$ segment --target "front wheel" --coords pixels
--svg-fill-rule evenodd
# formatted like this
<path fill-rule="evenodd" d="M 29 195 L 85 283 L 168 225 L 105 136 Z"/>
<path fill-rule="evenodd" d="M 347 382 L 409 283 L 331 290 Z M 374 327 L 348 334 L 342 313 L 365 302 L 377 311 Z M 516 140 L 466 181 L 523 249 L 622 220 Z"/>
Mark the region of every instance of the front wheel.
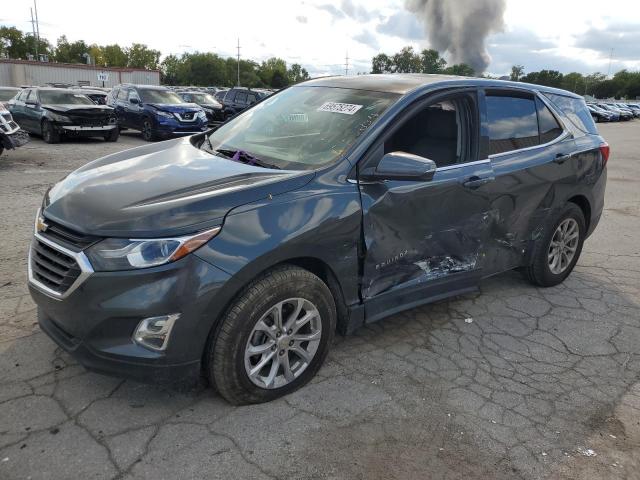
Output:
<path fill-rule="evenodd" d="M 49 144 L 59 143 L 60 139 L 60 135 L 58 131 L 57 132 L 47 119 L 42 122 L 42 137 L 45 142 Z"/>
<path fill-rule="evenodd" d="M 568 203 L 545 228 L 541 237 L 535 244 L 531 263 L 525 270 L 526 276 L 533 284 L 544 287 L 554 286 L 565 280 L 574 268 L 580 256 L 586 232 L 586 224 L 584 214 L 578 206 L 572 203 Z"/>
<path fill-rule="evenodd" d="M 246 287 L 221 320 L 217 335 L 210 343 L 207 358 L 207 370 L 211 381 L 226 400 L 235 405 L 266 402 L 295 391 L 313 378 L 321 366 L 328 352 L 336 324 L 336 310 L 334 300 L 327 286 L 317 276 L 306 270 L 292 266 L 286 266 L 274 270 L 258 278 Z"/>

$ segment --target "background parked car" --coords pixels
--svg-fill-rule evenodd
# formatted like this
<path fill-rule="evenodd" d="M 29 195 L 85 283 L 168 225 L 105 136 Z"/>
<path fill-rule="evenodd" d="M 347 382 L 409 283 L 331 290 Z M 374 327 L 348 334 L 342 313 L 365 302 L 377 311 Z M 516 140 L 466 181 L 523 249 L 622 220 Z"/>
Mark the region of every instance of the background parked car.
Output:
<path fill-rule="evenodd" d="M 9 109 L 16 120 L 23 129 L 40 136 L 48 143 L 58 143 L 62 136 L 73 137 L 92 137 L 99 136 L 110 142 L 117 141 L 119 134 L 116 117 L 112 108 L 104 105 L 96 105 L 91 99 L 77 91 L 52 87 L 38 87 L 25 89 L 9 102 Z"/>
<path fill-rule="evenodd" d="M 630 120 L 633 118 L 633 114 L 627 111 L 625 111 L 606 103 L 597 103 L 597 105 L 601 108 L 605 109 L 605 110 L 614 112 L 618 114 L 620 118 L 620 120 Z"/>
<path fill-rule="evenodd" d="M 268 95 L 261 91 L 248 89 L 243 87 L 235 87 L 227 91 L 222 101 L 223 109 L 223 113 L 225 120 L 241 112 Z"/>
<path fill-rule="evenodd" d="M 224 121 L 223 109 L 222 104 L 217 101 L 212 94 L 196 91 L 177 91 L 178 95 L 186 102 L 194 103 L 202 107 L 206 114 L 209 125 Z"/>
<path fill-rule="evenodd" d="M 595 122 L 609 122 L 614 121 L 614 116 L 613 112 L 608 112 L 593 105 L 586 105 L 591 115 Z M 617 116 L 616 119 L 617 121 Z"/>
<path fill-rule="evenodd" d="M 208 121 L 205 111 L 197 104 L 185 102 L 178 94 L 165 87 L 123 84 L 113 88 L 107 99 L 107 103 L 115 108 L 120 127 L 129 128 L 141 131 L 144 139 L 148 141 L 153 141 L 165 137 L 197 133 L 207 130 Z"/>
<path fill-rule="evenodd" d="M 8 102 L 13 98 L 19 93 L 21 89 L 16 87 L 0 87 L 0 104 L 7 108 Z"/>

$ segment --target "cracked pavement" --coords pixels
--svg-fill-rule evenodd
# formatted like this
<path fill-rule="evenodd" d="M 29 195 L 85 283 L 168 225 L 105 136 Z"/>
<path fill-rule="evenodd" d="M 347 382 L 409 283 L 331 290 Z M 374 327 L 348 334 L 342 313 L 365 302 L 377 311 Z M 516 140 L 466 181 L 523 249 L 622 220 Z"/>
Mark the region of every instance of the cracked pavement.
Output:
<path fill-rule="evenodd" d="M 34 214 L 48 185 L 75 168 L 109 152 L 141 144 L 139 136 L 125 133 L 117 145 L 91 140 L 49 146 L 36 139 L 21 149 L 0 156 L 0 225 L 6 241 L 0 257 L 0 479 L 216 479 L 376 479 L 457 478 L 534 479 L 640 478 L 640 221 L 640 157 L 638 153 L 639 121 L 599 126 L 612 148 L 604 216 L 596 232 L 587 242 L 576 269 L 563 285 L 548 289 L 532 288 L 516 271 L 485 280 L 479 292 L 411 310 L 358 330 L 354 335 L 336 339 L 326 363 L 312 383 L 293 394 L 272 403 L 234 408 L 204 386 L 185 393 L 86 372 L 39 330 L 34 307 L 26 287 L 26 258 Z"/>

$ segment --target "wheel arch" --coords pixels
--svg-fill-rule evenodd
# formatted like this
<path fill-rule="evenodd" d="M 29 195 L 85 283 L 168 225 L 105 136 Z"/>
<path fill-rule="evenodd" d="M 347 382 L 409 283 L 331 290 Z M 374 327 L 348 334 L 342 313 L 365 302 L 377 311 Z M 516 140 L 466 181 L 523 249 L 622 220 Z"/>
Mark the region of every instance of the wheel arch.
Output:
<path fill-rule="evenodd" d="M 210 347 L 217 335 L 221 324 L 221 320 L 237 299 L 254 280 L 277 268 L 288 266 L 295 266 L 313 273 L 329 288 L 336 306 L 336 328 L 337 332 L 344 331 L 342 327 L 349 322 L 349 314 L 340 282 L 328 263 L 319 258 L 311 256 L 297 256 L 290 258 L 284 259 L 255 272 L 249 277 L 240 282 L 233 285 L 234 293 L 230 295 L 218 311 L 217 315 L 212 319 L 201 359 L 202 368 L 204 372 L 207 365 L 207 357 L 210 351 Z"/>
<path fill-rule="evenodd" d="M 588 232 L 590 227 L 591 221 L 591 213 L 592 211 L 590 203 L 586 196 L 582 195 L 576 195 L 568 199 L 568 203 L 573 203 L 579 207 L 582 211 L 584 215 L 586 231 Z"/>

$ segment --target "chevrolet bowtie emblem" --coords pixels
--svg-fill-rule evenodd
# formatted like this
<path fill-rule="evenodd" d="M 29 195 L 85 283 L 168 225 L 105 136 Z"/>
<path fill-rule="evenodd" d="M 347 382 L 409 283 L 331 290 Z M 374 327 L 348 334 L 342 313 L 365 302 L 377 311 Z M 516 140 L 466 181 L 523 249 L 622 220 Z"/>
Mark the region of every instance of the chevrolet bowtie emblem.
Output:
<path fill-rule="evenodd" d="M 36 228 L 37 232 L 44 232 L 48 229 L 48 225 L 45 222 L 43 217 L 41 216 L 39 216 L 36 223 Z"/>

